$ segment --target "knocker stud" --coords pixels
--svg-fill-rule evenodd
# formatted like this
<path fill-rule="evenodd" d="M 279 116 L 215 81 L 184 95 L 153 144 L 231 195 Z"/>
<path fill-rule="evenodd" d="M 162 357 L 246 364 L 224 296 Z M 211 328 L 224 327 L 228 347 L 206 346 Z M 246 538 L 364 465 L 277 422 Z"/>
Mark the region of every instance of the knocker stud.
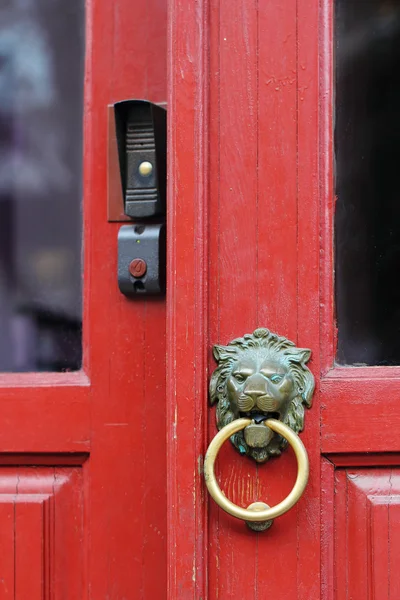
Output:
<path fill-rule="evenodd" d="M 217 426 L 220 431 L 211 442 L 205 458 L 204 472 L 207 488 L 216 503 L 228 513 L 247 522 L 252 529 L 260 532 L 270 527 L 274 518 L 287 512 L 300 498 L 307 484 L 309 469 L 307 453 L 298 435 L 304 425 L 304 408 L 311 406 L 314 383 L 313 375 L 306 365 L 311 355 L 311 350 L 296 347 L 294 343 L 261 327 L 252 333 L 234 340 L 226 346 L 214 346 L 214 356 L 218 364 L 210 380 L 210 404 L 217 404 Z M 214 465 L 219 449 L 228 438 L 240 453 L 260 463 L 266 462 L 269 458 L 279 456 L 289 443 L 297 456 L 298 475 L 291 493 L 278 505 L 270 507 L 262 502 L 254 502 L 246 509 L 235 505 L 222 494 L 215 477 Z"/>

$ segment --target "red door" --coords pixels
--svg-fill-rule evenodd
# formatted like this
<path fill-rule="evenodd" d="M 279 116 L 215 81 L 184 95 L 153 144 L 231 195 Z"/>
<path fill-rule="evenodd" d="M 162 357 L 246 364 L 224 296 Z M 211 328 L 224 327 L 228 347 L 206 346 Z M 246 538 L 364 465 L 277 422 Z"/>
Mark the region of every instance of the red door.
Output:
<path fill-rule="evenodd" d="M 168 598 L 252 598 L 386 600 L 400 598 L 400 575 L 397 566 L 400 540 L 399 486 L 400 360 L 398 349 L 398 222 L 397 208 L 399 3 L 395 2 L 280 0 L 265 1 L 203 0 L 192 6 L 183 0 L 170 2 L 169 75 L 169 269 L 167 315 L 168 513 Z M 216 367 L 211 348 L 252 332 L 258 327 L 265 327 L 312 351 L 311 367 L 317 386 L 301 437 L 309 455 L 310 477 L 304 496 L 266 532 L 257 534 L 219 508 L 207 493 L 202 474 L 205 452 L 216 434 L 215 411 L 208 403 L 208 380 Z M 225 442 L 217 462 L 217 479 L 227 498 L 242 508 L 258 500 L 273 506 L 287 496 L 296 478 L 297 464 L 290 449 L 259 466 Z"/>
<path fill-rule="evenodd" d="M 0 171 L 0 372 L 0 586 L 1 600 L 166 598 L 165 394 L 165 301 L 143 299 L 130 303 L 117 289 L 117 234 L 120 224 L 107 221 L 108 105 L 127 98 L 146 98 L 154 102 L 166 101 L 166 3 L 158 0 L 143 3 L 96 1 L 57 2 L 5 2 L 0 9 L 0 142 L 2 155 Z M 81 247 L 84 255 L 81 269 Z"/>
<path fill-rule="evenodd" d="M 268 0 L 223 0 L 127 2 L 20 2 L 0 8 L 0 132 L 2 148 L 0 171 L 0 372 L 0 404 L 0 597 L 6 599 L 232 599 L 399 599 L 400 579 L 396 566 L 399 547 L 400 378 L 397 336 L 397 92 L 399 11 L 395 0 L 361 3 L 357 0 Z M 203 478 L 204 455 L 216 433 L 215 410 L 208 405 L 208 382 L 215 368 L 212 345 L 224 345 L 263 326 L 313 352 L 309 365 L 317 385 L 301 438 L 309 454 L 310 478 L 302 498 L 267 531 L 258 534 L 221 510 L 209 497 Z M 116 193 L 109 105 L 131 97 L 169 103 L 169 157 L 167 299 L 125 299 L 116 287 L 118 223 L 109 221 L 108 205 Z M 274 506 L 288 495 L 298 469 L 291 449 L 263 464 L 255 464 L 226 441 L 217 461 L 217 477 L 226 496 L 241 508 L 259 500 Z M 83 220 L 79 217 L 83 187 Z"/>

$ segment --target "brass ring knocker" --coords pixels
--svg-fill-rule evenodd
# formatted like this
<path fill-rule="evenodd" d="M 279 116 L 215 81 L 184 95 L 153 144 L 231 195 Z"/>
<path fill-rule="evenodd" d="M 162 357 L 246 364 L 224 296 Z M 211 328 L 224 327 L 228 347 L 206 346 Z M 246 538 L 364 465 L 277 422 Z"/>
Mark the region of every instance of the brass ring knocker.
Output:
<path fill-rule="evenodd" d="M 236 518 L 241 519 L 249 523 L 256 523 L 269 522 L 269 524 L 256 530 L 262 530 L 268 528 L 274 518 L 280 516 L 292 508 L 301 497 L 308 482 L 309 470 L 309 464 L 307 452 L 302 442 L 296 433 L 282 422 L 275 419 L 267 419 L 263 424 L 285 438 L 292 447 L 296 456 L 298 467 L 298 472 L 295 484 L 289 495 L 281 502 L 273 507 L 260 503 L 254 503 L 247 509 L 237 506 L 224 495 L 217 482 L 214 471 L 214 464 L 221 446 L 234 434 L 243 429 L 252 423 L 251 418 L 239 418 L 223 427 L 210 443 L 204 460 L 204 472 L 205 480 L 209 493 L 217 504 L 225 511 Z"/>

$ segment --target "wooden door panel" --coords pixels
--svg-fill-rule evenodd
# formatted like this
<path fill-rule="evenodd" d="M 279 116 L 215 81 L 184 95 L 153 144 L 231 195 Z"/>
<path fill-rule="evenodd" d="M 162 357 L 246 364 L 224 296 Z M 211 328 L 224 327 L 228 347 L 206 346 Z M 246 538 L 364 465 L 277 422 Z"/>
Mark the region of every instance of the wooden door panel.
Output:
<path fill-rule="evenodd" d="M 350 597 L 375 597 L 384 600 L 398 597 L 400 592 L 400 573 L 396 565 L 400 543 L 400 471 L 391 467 L 384 469 L 340 469 L 336 472 L 335 483 L 335 498 L 336 512 L 335 527 L 336 555 L 336 592 L 338 600 Z"/>
<path fill-rule="evenodd" d="M 84 511 L 83 478 L 82 467 L 0 467 L 0 507 L 1 597 L 5 599 L 12 598 L 28 598 L 35 600 L 66 597 L 78 600 L 84 596 L 84 523 L 83 519 Z"/>
<path fill-rule="evenodd" d="M 385 467 L 385 457 L 381 455 L 370 457 L 340 455 L 332 458 L 334 462 L 324 461 L 322 484 L 323 493 L 322 514 L 323 543 L 322 598 L 329 600 L 340 600 L 350 598 L 378 598 L 384 600 L 398 597 L 400 593 L 400 578 L 397 566 L 397 558 L 400 547 L 400 473 L 398 468 L 391 465 L 390 458 Z M 369 462 L 374 468 L 362 465 Z M 398 456 L 391 462 L 398 464 Z M 358 466 L 345 466 L 346 462 Z"/>
<path fill-rule="evenodd" d="M 14 506 L 11 501 L 6 503 L 0 503 L 0 521 L 1 525 L 0 536 L 0 553 L 2 576 L 0 590 L 5 600 L 14 600 L 15 596 L 15 554 L 14 550 L 15 522 L 14 524 L 15 516 Z"/>

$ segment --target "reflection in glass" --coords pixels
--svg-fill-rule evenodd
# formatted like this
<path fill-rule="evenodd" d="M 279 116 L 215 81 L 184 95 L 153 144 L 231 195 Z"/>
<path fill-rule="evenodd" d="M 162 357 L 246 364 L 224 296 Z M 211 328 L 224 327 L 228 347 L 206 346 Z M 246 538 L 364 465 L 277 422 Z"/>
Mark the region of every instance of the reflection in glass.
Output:
<path fill-rule="evenodd" d="M 79 369 L 81 364 L 81 226 L 83 81 L 84 55 L 84 0 L 2 0 L 0 7 L 0 371 L 27 371 L 38 370 L 59 371 Z"/>
<path fill-rule="evenodd" d="M 337 361 L 342 364 L 391 365 L 400 364 L 400 286 L 397 280 L 400 272 L 400 4 L 397 0 L 336 0 L 336 92 L 335 105 L 336 205 L 335 230 L 336 274 L 336 305 L 338 329 L 338 348 Z"/>

